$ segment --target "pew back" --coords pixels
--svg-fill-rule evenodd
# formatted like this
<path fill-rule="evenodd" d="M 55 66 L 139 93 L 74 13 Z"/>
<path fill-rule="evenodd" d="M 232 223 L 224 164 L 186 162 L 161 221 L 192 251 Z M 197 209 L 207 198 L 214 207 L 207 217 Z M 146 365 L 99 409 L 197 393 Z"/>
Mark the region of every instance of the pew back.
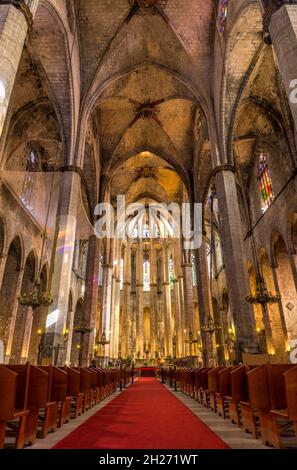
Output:
<path fill-rule="evenodd" d="M 218 375 L 219 381 L 219 391 L 221 395 L 221 396 L 225 397 L 226 396 L 231 396 L 232 391 L 231 390 L 231 372 L 235 369 L 231 366 L 229 366 L 220 371 Z"/>
<path fill-rule="evenodd" d="M 15 408 L 16 392 L 17 374 L 7 368 L 7 367 L 0 365 L 0 385 L 1 383 L 0 390 L 0 421 L 5 421 L 12 417 L 14 413 Z"/>
<path fill-rule="evenodd" d="M 214 368 L 207 372 L 208 380 L 208 390 L 213 393 L 219 391 L 219 372 L 220 372 L 222 368 L 220 367 L 214 367 Z"/>
<path fill-rule="evenodd" d="M 61 402 L 65 401 L 67 394 L 67 372 L 62 370 L 56 366 L 51 365 L 47 366 L 42 366 L 41 369 L 49 374 L 48 400 L 51 401 Z"/>
<path fill-rule="evenodd" d="M 287 405 L 289 418 L 292 420 L 297 421 L 297 366 L 294 366 L 285 372 L 284 375 L 285 384 L 286 392 Z"/>
<path fill-rule="evenodd" d="M 231 374 L 231 387 L 232 399 L 237 402 L 242 401 L 247 401 L 248 399 L 248 390 L 247 373 L 250 367 L 246 366 L 241 366 L 230 372 L 232 373 Z"/>
<path fill-rule="evenodd" d="M 80 391 L 80 372 L 70 367 L 65 366 L 63 371 L 67 372 L 67 396 L 73 397 L 77 397 L 79 395 Z"/>
<path fill-rule="evenodd" d="M 24 365 L 8 365 L 4 366 L 17 373 L 16 403 L 16 409 L 36 409 L 45 406 L 47 400 L 49 377 L 47 373 L 38 367 L 28 364 Z"/>
<path fill-rule="evenodd" d="M 283 374 L 292 366 L 289 364 L 268 364 L 259 366 L 248 372 L 247 376 L 248 378 L 248 392 L 250 405 L 260 410 L 269 409 L 277 410 L 286 408 L 285 380 Z"/>
<path fill-rule="evenodd" d="M 16 393 L 15 408 L 19 410 L 27 409 L 28 392 L 29 384 L 29 379 L 28 381 L 30 364 L 22 365 L 11 365 L 9 364 L 4 366 L 17 374 L 16 383 Z"/>

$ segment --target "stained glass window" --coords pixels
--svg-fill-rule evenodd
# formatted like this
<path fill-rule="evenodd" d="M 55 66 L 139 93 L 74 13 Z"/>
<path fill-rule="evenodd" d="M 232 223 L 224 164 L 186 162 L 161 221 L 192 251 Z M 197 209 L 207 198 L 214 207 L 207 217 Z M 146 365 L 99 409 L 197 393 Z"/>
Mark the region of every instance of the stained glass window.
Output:
<path fill-rule="evenodd" d="M 99 258 L 99 268 L 98 279 L 98 283 L 99 287 L 102 287 L 103 283 L 103 255 L 104 254 L 100 253 Z"/>
<path fill-rule="evenodd" d="M 270 173 L 267 158 L 267 154 L 261 153 L 259 158 L 258 165 L 258 173 L 260 188 L 262 199 L 262 212 L 264 213 L 268 208 L 271 204 L 274 198 Z"/>
<path fill-rule="evenodd" d="M 150 290 L 150 263 L 147 259 L 143 264 L 143 289 L 145 292 L 149 292 Z"/>
<path fill-rule="evenodd" d="M 191 258 L 192 264 L 192 273 L 193 285 L 194 287 L 197 286 L 197 276 L 196 267 L 195 256 L 193 253 Z"/>
<path fill-rule="evenodd" d="M 228 0 L 221 0 L 219 16 L 219 26 L 221 34 L 223 32 L 225 28 L 225 24 L 228 16 Z"/>
<path fill-rule="evenodd" d="M 150 238 L 150 237 L 149 225 L 148 224 L 144 224 L 143 229 L 143 238 Z"/>
<path fill-rule="evenodd" d="M 34 177 L 33 172 L 36 171 L 38 162 L 35 153 L 31 150 L 32 151 L 28 152 L 26 163 L 26 171 L 23 186 L 21 199 L 25 206 L 29 209 L 31 209 L 31 200 L 33 191 L 34 181 Z"/>

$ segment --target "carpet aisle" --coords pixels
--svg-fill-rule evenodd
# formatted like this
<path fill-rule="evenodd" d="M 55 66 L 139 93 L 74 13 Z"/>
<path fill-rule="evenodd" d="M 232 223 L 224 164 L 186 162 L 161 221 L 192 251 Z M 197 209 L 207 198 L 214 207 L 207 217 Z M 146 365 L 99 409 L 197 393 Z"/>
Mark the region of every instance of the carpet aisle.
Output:
<path fill-rule="evenodd" d="M 68 435 L 52 448 L 56 449 L 225 449 L 230 448 L 169 391 L 154 378 L 142 378 L 136 382 Z"/>

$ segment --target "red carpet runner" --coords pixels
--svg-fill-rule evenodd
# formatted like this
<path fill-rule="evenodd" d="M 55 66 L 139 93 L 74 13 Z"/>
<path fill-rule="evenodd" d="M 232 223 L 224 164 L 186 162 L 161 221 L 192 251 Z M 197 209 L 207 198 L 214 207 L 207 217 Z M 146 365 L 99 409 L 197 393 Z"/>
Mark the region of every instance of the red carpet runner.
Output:
<path fill-rule="evenodd" d="M 142 378 L 136 382 L 94 415 L 54 446 L 55 449 L 222 449 L 229 447 L 170 392 L 154 378 Z"/>

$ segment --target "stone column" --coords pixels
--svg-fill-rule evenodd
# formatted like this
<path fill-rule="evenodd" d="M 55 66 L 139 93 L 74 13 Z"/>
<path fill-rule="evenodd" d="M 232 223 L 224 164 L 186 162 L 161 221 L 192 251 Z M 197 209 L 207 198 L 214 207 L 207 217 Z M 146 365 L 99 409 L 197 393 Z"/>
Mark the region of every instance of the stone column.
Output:
<path fill-rule="evenodd" d="M 33 317 L 33 309 L 30 305 L 27 310 L 26 314 L 26 318 L 24 322 L 24 331 L 22 344 L 21 355 L 21 363 L 26 363 L 28 359 L 30 340 L 32 331 Z"/>
<path fill-rule="evenodd" d="M 150 288 L 151 292 L 150 296 L 151 304 L 151 317 L 150 321 L 151 341 L 151 357 L 155 359 L 155 354 L 158 350 L 157 343 L 157 333 L 158 311 L 158 297 L 157 274 L 157 262 L 156 249 L 154 243 L 154 239 L 151 238 L 150 245 Z"/>
<path fill-rule="evenodd" d="M 246 256 L 243 240 L 243 233 L 237 192 L 234 173 L 232 168 L 222 166 L 216 169 L 215 180 L 218 198 L 219 212 L 220 231 L 222 238 L 225 264 L 227 284 L 235 326 L 238 351 L 237 357 L 240 361 L 240 350 L 252 353 L 258 351 L 258 347 L 255 328 L 255 321 L 252 306 L 244 299 L 250 292 Z"/>
<path fill-rule="evenodd" d="M 111 321 L 111 311 L 112 289 L 112 276 L 113 266 L 111 263 L 106 263 L 104 266 L 103 275 L 103 279 L 102 310 L 102 333 L 105 333 L 107 341 L 110 341 L 111 335 L 110 337 Z M 101 347 L 102 354 L 104 357 L 108 357 L 110 353 L 110 344 L 105 345 Z"/>
<path fill-rule="evenodd" d="M 280 73 L 282 77 L 287 94 L 289 103 L 294 121 L 295 125 L 295 129 L 297 129 L 297 112 L 296 91 L 294 94 L 294 100 L 290 99 L 291 92 L 297 89 L 296 83 L 292 85 L 293 81 L 297 79 L 297 3 L 291 5 L 288 3 L 294 3 L 291 1 L 283 0 L 284 5 L 280 7 L 277 5 L 267 7 L 267 10 L 264 15 L 264 30 L 268 28 L 279 67 Z"/>
<path fill-rule="evenodd" d="M 50 287 L 53 298 L 53 303 L 48 309 L 46 333 L 53 336 L 53 358 L 58 357 L 58 364 L 63 364 L 66 358 L 66 349 L 59 350 L 64 345 L 63 334 L 66 325 L 67 319 L 73 259 L 76 231 L 76 225 L 77 209 L 79 205 L 80 191 L 80 177 L 78 173 L 73 171 L 66 171 L 62 174 L 58 215 L 57 216 L 55 239 L 53 249 L 50 277 L 52 284 Z"/>
<path fill-rule="evenodd" d="M 164 324 L 164 337 L 165 357 L 173 354 L 172 339 L 172 320 L 171 297 L 171 293 L 169 271 L 169 246 L 164 241 L 162 253 L 163 274 L 163 278 L 164 280 L 162 284 L 163 288 L 163 294 L 162 292 L 163 300 Z"/>
<path fill-rule="evenodd" d="M 4 252 L 2 252 L 0 256 L 0 289 L 1 291 L 2 282 L 5 269 L 8 253 Z"/>
<path fill-rule="evenodd" d="M 184 261 L 182 265 L 183 279 L 184 300 L 185 316 L 185 329 L 186 331 L 185 336 L 185 340 L 188 340 L 190 331 L 195 337 L 194 326 L 194 307 L 193 288 L 192 271 L 191 252 L 188 250 L 183 252 L 183 259 Z M 189 343 L 185 343 L 185 347 L 186 355 L 191 355 L 191 346 Z"/>
<path fill-rule="evenodd" d="M 82 365 L 87 365 L 93 357 L 94 351 L 94 345 L 96 334 L 96 321 L 98 301 L 98 282 L 99 264 L 100 242 L 96 235 L 92 235 L 89 239 L 86 272 L 86 282 L 84 300 L 84 319 L 92 330 L 92 332 L 84 335 L 83 340 L 82 361 Z"/>
<path fill-rule="evenodd" d="M 178 261 L 180 258 L 179 245 L 179 241 L 175 241 L 173 248 L 173 258 L 174 264 L 173 262 L 174 276 L 174 290 L 173 288 L 174 296 L 174 306 L 175 320 L 176 342 L 176 357 L 178 358 L 183 357 L 183 346 L 184 338 L 182 325 L 181 310 L 181 292 L 179 279 L 181 275 L 181 267 Z"/>
<path fill-rule="evenodd" d="M 130 243 L 128 238 L 125 248 L 124 259 L 124 265 L 123 300 L 123 332 L 121 340 L 122 347 L 121 348 L 121 353 L 122 357 L 127 357 L 130 351 L 131 325 L 132 321 L 131 316 L 131 256 Z"/>
<path fill-rule="evenodd" d="M 115 239 L 114 244 L 114 267 L 112 279 L 112 293 L 111 308 L 111 312 L 110 319 L 111 317 L 110 331 L 111 329 L 110 338 L 110 354 L 113 359 L 117 358 L 118 352 L 119 321 L 119 314 L 120 292 L 120 263 L 121 261 L 120 244 L 118 239 Z"/>
<path fill-rule="evenodd" d="M 18 9 L 14 6 L 8 4 L 0 5 L 0 138 L 1 136 L 8 107 L 12 91 L 27 33 L 29 27 L 32 23 L 37 1 L 35 0 L 30 2 L 31 11 L 26 4 L 27 2 L 21 1 L 23 12 Z"/>
<path fill-rule="evenodd" d="M 203 331 L 202 327 L 205 325 L 209 316 L 213 317 L 212 306 L 212 300 L 207 262 L 205 240 L 205 236 L 203 236 L 202 243 L 195 256 L 197 277 L 197 290 L 199 306 L 199 313 L 200 329 L 202 344 L 204 365 L 214 365 L 215 351 L 213 341 L 209 335 Z"/>
<path fill-rule="evenodd" d="M 24 266 L 21 266 L 19 272 L 16 288 L 15 293 L 14 303 L 12 311 L 11 316 L 8 320 L 8 324 L 7 335 L 5 335 L 3 339 L 5 350 L 5 363 L 8 363 L 11 352 L 15 326 L 17 313 L 19 304 L 17 298 L 21 293 L 21 289 L 24 271 Z"/>
<path fill-rule="evenodd" d="M 72 340 L 73 336 L 74 320 L 75 311 L 72 308 L 72 311 L 68 312 L 69 323 L 68 328 L 68 334 L 67 341 L 66 352 L 65 363 L 68 364 L 69 364 L 71 360 Z"/>
<path fill-rule="evenodd" d="M 136 254 L 136 317 L 137 315 L 136 322 L 136 353 L 140 352 L 140 356 L 142 359 L 144 352 L 144 347 L 143 324 L 143 253 L 142 240 L 139 238 L 138 242 Z"/>

